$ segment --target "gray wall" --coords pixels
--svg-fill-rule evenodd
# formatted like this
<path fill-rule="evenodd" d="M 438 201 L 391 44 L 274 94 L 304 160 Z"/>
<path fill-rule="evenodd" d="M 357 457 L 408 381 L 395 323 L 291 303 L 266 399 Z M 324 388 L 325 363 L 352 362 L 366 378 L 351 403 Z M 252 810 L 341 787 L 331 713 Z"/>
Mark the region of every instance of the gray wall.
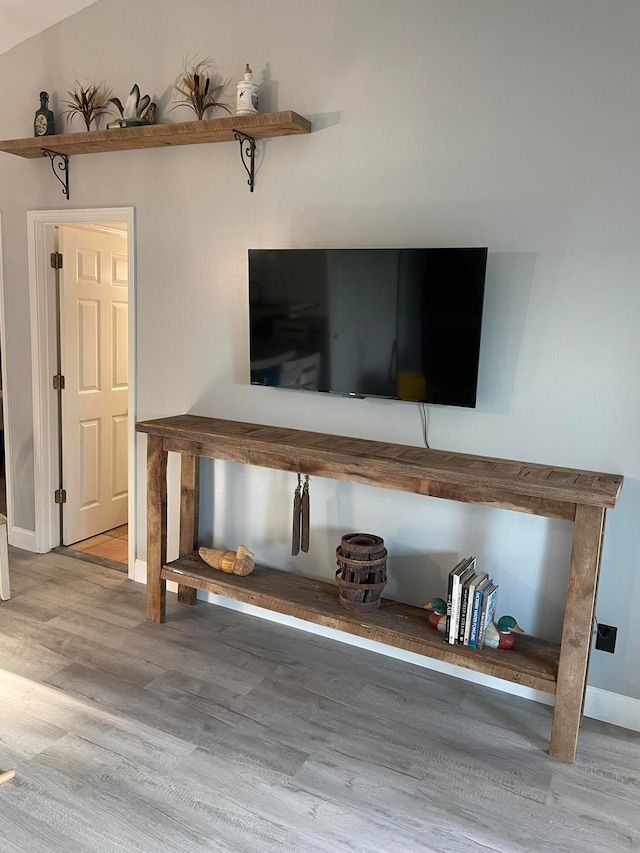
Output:
<path fill-rule="evenodd" d="M 593 653 L 590 684 L 640 699 L 640 658 L 633 619 L 640 610 L 638 526 L 640 495 L 638 364 L 640 173 L 637 163 L 640 6 L 633 0 L 608 4 L 586 0 L 323 0 L 247 0 L 101 1 L 0 58 L 4 86 L 0 131 L 2 138 L 29 136 L 40 89 L 49 90 L 56 113 L 73 79 L 107 81 L 122 100 L 136 81 L 160 103 L 162 121 L 188 120 L 187 110 L 168 111 L 172 83 L 185 55 L 214 56 L 222 74 L 235 84 L 248 60 L 263 85 L 263 109 L 293 109 L 314 121 L 312 135 L 261 142 L 256 191 L 249 194 L 235 143 L 74 157 L 71 164 L 72 207 L 135 206 L 137 220 L 138 416 L 146 418 L 188 411 L 415 444 L 422 442 L 419 411 L 410 404 L 317 397 L 248 386 L 248 314 L 246 254 L 247 247 L 488 246 L 490 251 L 479 401 L 476 411 L 431 407 L 429 437 L 433 447 L 622 473 L 627 477 L 618 508 L 609 514 L 596 616 L 619 627 L 617 654 Z M 570 528 L 567 524 L 321 480 L 312 483 L 312 551 L 294 561 L 288 554 L 292 476 L 222 464 L 203 470 L 204 538 L 215 527 L 215 543 L 234 547 L 241 540 L 267 564 L 330 579 L 340 533 L 359 528 L 382 535 L 391 553 L 389 593 L 417 604 L 443 592 L 446 571 L 462 556 L 472 552 L 501 584 L 500 611 L 513 613 L 529 631 L 557 639 L 566 586 Z M 47 164 L 2 155 L 0 165 L 7 322 L 7 364 L 13 407 L 17 524 L 33 525 L 32 427 L 25 212 L 65 204 Z M 144 485 L 138 495 L 139 557 L 144 558 Z"/>

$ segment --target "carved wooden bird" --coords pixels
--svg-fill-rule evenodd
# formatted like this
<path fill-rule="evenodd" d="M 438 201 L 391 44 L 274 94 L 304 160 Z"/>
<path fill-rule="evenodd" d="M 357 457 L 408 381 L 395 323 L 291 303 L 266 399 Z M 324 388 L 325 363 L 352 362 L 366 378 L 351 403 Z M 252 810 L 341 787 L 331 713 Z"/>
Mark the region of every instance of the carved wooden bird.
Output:
<path fill-rule="evenodd" d="M 514 647 L 516 643 L 516 639 L 512 632 L 514 631 L 524 633 L 524 631 L 517 623 L 515 619 L 511 616 L 506 615 L 501 617 L 497 622 L 490 623 L 485 630 L 483 643 L 484 647 L 502 649 L 510 649 Z"/>
<path fill-rule="evenodd" d="M 430 611 L 428 618 L 429 624 L 436 629 L 444 631 L 444 620 L 443 623 L 443 627 L 440 629 L 440 623 L 443 619 L 446 619 L 446 602 L 441 598 L 434 598 L 422 607 Z"/>

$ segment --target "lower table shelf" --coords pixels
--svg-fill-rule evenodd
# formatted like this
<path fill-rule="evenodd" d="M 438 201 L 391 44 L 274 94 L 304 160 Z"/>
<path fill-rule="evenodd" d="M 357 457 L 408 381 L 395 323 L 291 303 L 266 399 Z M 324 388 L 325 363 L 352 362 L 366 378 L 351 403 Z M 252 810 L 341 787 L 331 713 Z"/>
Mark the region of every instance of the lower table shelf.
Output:
<path fill-rule="evenodd" d="M 559 644 L 524 635 L 517 637 L 517 648 L 506 651 L 490 649 L 475 650 L 461 645 L 449 645 L 428 624 L 426 612 L 421 608 L 384 599 L 379 610 L 369 614 L 356 614 L 345 609 L 338 603 L 338 587 L 332 584 L 257 565 L 251 576 L 243 577 L 226 574 L 211 568 L 194 552 L 165 565 L 160 576 L 190 588 L 200 589 L 322 625 L 549 693 L 555 693 L 560 652 Z"/>

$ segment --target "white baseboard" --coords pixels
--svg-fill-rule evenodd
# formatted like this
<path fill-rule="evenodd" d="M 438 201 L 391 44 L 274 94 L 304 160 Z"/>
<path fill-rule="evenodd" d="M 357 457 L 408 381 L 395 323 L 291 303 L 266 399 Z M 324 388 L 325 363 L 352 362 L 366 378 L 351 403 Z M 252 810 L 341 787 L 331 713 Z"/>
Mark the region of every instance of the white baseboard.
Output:
<path fill-rule="evenodd" d="M 133 574 L 129 573 L 129 577 L 133 580 L 140 583 L 146 584 L 146 562 L 138 559 L 136 559 L 134 565 Z"/>
<path fill-rule="evenodd" d="M 588 686 L 585 701 L 585 716 L 636 731 L 640 731 L 640 700 L 598 688 Z"/>
<path fill-rule="evenodd" d="M 10 545 L 31 552 L 38 553 L 38 550 L 36 546 L 36 535 L 34 531 L 32 531 L 13 526 L 8 529 L 8 541 Z"/>
<path fill-rule="evenodd" d="M 136 559 L 135 561 L 133 575 L 129 575 L 130 579 L 140 583 L 146 584 L 146 561 Z M 167 581 L 167 591 L 177 593 L 178 589 L 178 584 L 172 581 Z M 199 593 L 199 599 L 203 594 L 204 593 Z"/>
<path fill-rule="evenodd" d="M 410 652 L 286 615 L 210 593 L 198 591 L 199 600 L 251 615 L 286 626 L 331 639 L 416 665 L 426 669 L 440 672 L 473 683 L 489 687 L 507 693 L 550 705 L 554 705 L 554 697 L 549 694 L 429 658 Z M 585 705 L 585 716 L 636 731 L 640 731 L 640 700 L 587 685 Z M 136 559 L 134 580 L 146 584 L 146 562 Z M 177 584 L 167 581 L 167 591 L 177 592 Z"/>

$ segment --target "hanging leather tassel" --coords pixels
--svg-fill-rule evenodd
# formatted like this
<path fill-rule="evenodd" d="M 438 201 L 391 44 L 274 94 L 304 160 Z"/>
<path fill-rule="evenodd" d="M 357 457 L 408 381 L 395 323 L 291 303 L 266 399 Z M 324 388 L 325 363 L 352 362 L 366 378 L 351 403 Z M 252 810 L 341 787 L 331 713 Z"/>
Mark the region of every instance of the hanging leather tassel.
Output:
<path fill-rule="evenodd" d="M 304 553 L 309 551 L 309 513 L 310 509 L 309 498 L 309 476 L 305 474 L 305 481 L 302 493 L 301 504 L 302 525 L 301 538 L 301 549 Z"/>
<path fill-rule="evenodd" d="M 298 483 L 296 489 L 294 490 L 293 509 L 292 538 L 291 555 L 296 556 L 300 550 L 301 525 L 302 497 L 301 477 L 298 473 Z"/>

